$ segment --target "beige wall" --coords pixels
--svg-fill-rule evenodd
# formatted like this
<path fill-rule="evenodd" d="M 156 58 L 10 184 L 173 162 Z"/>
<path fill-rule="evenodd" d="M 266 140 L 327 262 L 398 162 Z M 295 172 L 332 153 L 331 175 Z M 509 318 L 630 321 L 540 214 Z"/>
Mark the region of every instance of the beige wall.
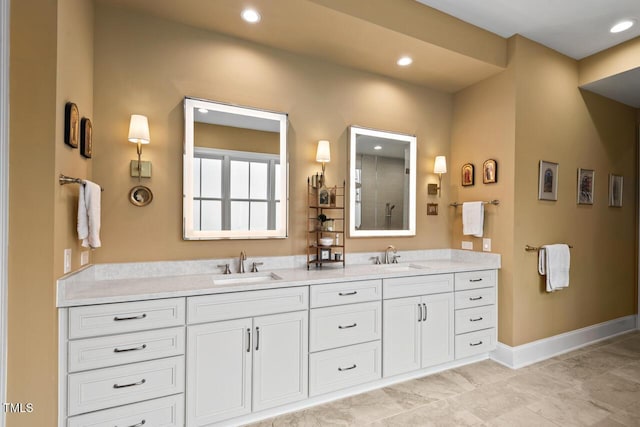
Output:
<path fill-rule="evenodd" d="M 106 189 L 103 195 L 103 247 L 95 253 L 95 262 L 114 262 L 226 257 L 246 249 L 249 257 L 301 254 L 305 251 L 305 205 L 306 177 L 321 169 L 315 158 L 317 140 L 328 139 L 332 142 L 332 161 L 327 164 L 328 183 L 333 185 L 344 181 L 347 168 L 347 127 L 352 124 L 418 135 L 418 193 L 417 238 L 351 239 L 346 242 L 349 251 L 383 250 L 390 243 L 401 249 L 440 248 L 450 246 L 450 229 L 447 215 L 426 217 L 426 185 L 436 180 L 432 173 L 434 155 L 448 154 L 452 98 L 448 94 L 349 69 L 185 26 L 99 4 L 96 9 L 95 80 L 95 160 L 92 177 Z M 290 238 L 283 240 L 237 241 L 182 241 L 181 223 L 183 111 L 182 103 L 184 95 L 285 112 L 289 114 L 290 206 Z M 135 149 L 126 139 L 128 122 L 131 112 L 149 116 L 151 143 L 144 147 L 143 159 L 153 161 L 153 178 L 144 181 L 155 193 L 153 203 L 143 208 L 132 206 L 127 199 L 128 190 L 138 182 L 128 174 L 129 161 L 135 157 Z M 447 193 L 442 199 L 432 198 L 445 205 L 449 199 Z"/>
<path fill-rule="evenodd" d="M 194 145 L 197 147 L 203 147 L 251 152 L 275 154 L 279 154 L 280 137 L 278 133 L 247 129 L 196 122 L 194 125 Z"/>
<path fill-rule="evenodd" d="M 612 48 L 590 56 L 581 60 L 579 64 L 579 85 L 581 86 L 621 73 L 640 67 L 640 37 L 635 38 Z"/>

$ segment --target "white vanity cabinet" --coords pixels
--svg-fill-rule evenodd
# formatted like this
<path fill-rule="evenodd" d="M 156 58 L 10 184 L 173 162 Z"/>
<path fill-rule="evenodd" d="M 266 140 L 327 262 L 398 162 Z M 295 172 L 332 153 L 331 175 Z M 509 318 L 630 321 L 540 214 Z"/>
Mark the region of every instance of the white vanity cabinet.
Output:
<path fill-rule="evenodd" d="M 420 276 L 400 278 L 383 279 L 383 291 L 385 299 L 383 303 L 384 320 L 383 325 L 383 376 L 388 377 L 451 361 L 454 357 L 454 299 L 453 295 L 454 281 L 453 273 L 440 275 Z"/>
<path fill-rule="evenodd" d="M 308 287 L 295 287 L 275 290 L 253 291 L 193 297 L 187 298 L 189 324 L 187 328 L 187 391 L 186 408 L 188 426 L 204 426 L 250 413 L 301 400 L 307 398 L 308 364 Z M 256 316 L 237 318 L 248 313 L 261 314 Z"/>

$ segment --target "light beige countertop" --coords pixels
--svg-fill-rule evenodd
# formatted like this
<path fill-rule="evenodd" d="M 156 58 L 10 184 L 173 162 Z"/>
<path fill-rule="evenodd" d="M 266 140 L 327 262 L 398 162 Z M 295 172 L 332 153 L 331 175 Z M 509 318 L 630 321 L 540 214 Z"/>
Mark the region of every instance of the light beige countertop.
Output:
<path fill-rule="evenodd" d="M 333 265 L 307 270 L 305 266 L 306 258 L 301 256 L 249 259 L 245 268 L 249 272 L 252 261 L 265 262 L 259 273 L 235 273 L 223 276 L 216 265 L 228 263 L 234 268 L 236 259 L 106 264 L 91 265 L 61 278 L 57 282 L 57 307 L 63 307 L 202 295 L 279 288 L 397 277 L 450 273 L 500 268 L 500 254 L 445 249 L 398 252 L 403 262 L 399 264 L 374 265 L 368 258 L 381 254 L 377 253 L 350 254 L 349 263 L 344 267 Z"/>

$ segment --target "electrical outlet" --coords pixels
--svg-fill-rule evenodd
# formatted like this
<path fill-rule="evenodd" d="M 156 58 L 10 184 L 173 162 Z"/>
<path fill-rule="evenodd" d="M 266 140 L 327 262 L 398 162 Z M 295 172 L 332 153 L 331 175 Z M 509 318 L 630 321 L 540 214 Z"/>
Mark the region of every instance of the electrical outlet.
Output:
<path fill-rule="evenodd" d="M 462 241 L 462 246 L 461 244 L 462 249 L 467 250 L 473 250 L 473 242 L 471 241 Z"/>
<path fill-rule="evenodd" d="M 83 266 L 89 263 L 89 251 L 82 251 L 81 254 L 80 261 L 80 265 Z"/>
<path fill-rule="evenodd" d="M 69 248 L 64 250 L 64 274 L 70 273 L 71 269 L 71 265 L 72 249 Z"/>
<path fill-rule="evenodd" d="M 491 252 L 491 239 L 489 238 L 483 238 L 483 251 L 487 252 Z"/>

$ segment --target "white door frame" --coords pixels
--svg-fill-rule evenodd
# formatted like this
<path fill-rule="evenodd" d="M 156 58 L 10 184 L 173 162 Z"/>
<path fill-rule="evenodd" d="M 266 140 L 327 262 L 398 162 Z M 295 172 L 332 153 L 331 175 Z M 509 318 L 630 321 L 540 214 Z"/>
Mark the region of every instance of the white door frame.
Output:
<path fill-rule="evenodd" d="M 7 349 L 7 311 L 8 265 L 8 240 L 9 192 L 9 102 L 9 32 L 10 15 L 9 10 L 10 0 L 0 0 L 0 139 L 0 402 L 6 402 L 6 371 Z M 0 417 L 0 427 L 4 427 L 5 423 L 4 410 Z"/>

